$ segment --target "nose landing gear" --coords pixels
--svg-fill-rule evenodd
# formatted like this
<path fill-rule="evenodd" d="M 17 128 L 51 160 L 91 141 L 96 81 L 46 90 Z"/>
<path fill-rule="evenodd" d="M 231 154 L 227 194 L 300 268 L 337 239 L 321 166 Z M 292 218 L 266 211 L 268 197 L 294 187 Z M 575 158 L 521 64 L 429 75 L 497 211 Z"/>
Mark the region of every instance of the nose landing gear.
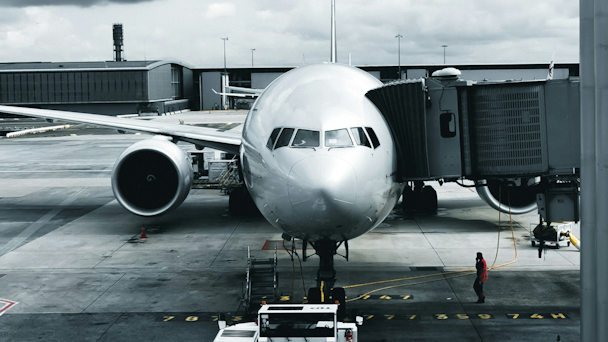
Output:
<path fill-rule="evenodd" d="M 316 253 L 319 257 L 319 268 L 317 274 L 317 287 L 310 288 L 308 292 L 308 303 L 313 304 L 329 303 L 333 304 L 337 302 L 340 305 L 338 311 L 338 319 L 340 320 L 344 318 L 346 314 L 345 301 L 345 290 L 342 288 L 333 288 L 336 281 L 336 272 L 333 266 L 333 257 L 337 254 L 337 250 L 343 243 L 329 240 L 319 240 L 310 244 L 315 248 Z M 348 261 L 348 242 L 346 239 L 344 242 L 346 253 L 345 257 Z M 306 248 L 307 242 L 305 242 L 303 248 Z"/>

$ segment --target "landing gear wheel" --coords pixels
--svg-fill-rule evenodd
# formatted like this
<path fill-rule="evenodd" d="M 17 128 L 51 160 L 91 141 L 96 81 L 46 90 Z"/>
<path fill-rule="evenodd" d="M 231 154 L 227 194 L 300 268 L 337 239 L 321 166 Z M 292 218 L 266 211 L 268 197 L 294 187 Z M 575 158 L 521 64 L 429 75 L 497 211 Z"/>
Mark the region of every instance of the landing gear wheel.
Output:
<path fill-rule="evenodd" d="M 531 242 L 532 246 L 532 247 L 536 247 L 536 242 L 534 241 Z"/>
<path fill-rule="evenodd" d="M 240 189 L 235 189 L 229 193 L 229 211 L 233 214 L 234 214 L 238 215 L 241 207 L 242 199 L 242 190 Z"/>
<path fill-rule="evenodd" d="M 556 242 L 556 249 L 559 249 L 560 247 L 559 241 L 557 244 Z"/>
<path fill-rule="evenodd" d="M 416 201 L 415 200 L 415 194 L 413 190 L 408 186 L 406 186 L 402 194 L 402 210 L 405 212 L 410 212 L 414 210 Z"/>
<path fill-rule="evenodd" d="M 309 289 L 307 298 L 309 304 L 320 304 L 321 302 L 321 293 L 320 288 L 314 287 Z"/>
<path fill-rule="evenodd" d="M 437 200 L 437 194 L 435 190 L 430 186 L 424 186 L 422 190 L 421 199 L 421 211 L 425 213 L 436 213 L 438 205 Z"/>
<path fill-rule="evenodd" d="M 259 212 L 249 193 L 247 189 L 243 187 L 234 189 L 230 192 L 229 203 L 229 210 L 232 214 L 240 216 L 254 216 L 260 213 Z"/>
<path fill-rule="evenodd" d="M 345 292 L 344 288 L 333 288 L 331 292 L 332 300 L 332 302 L 338 301 L 339 306 L 338 309 L 338 320 L 341 321 L 346 317 Z"/>

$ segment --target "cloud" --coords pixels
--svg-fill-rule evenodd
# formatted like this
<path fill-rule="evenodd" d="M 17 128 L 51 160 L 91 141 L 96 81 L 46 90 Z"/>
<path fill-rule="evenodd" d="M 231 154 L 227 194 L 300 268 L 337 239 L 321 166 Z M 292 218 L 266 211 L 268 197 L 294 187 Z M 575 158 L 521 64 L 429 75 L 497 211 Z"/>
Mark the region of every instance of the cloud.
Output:
<path fill-rule="evenodd" d="M 122 22 L 125 32 L 125 51 L 128 60 L 157 59 L 170 56 L 201 67 L 223 66 L 223 42 L 220 37 L 230 37 L 226 45 L 228 67 L 250 66 L 253 47 L 256 66 L 293 66 L 327 61 L 330 49 L 330 2 L 325 0 L 292 1 L 288 0 L 159 0 L 146 2 L 97 0 L 56 0 L 53 4 L 80 4 L 81 6 L 43 6 L 0 8 L 0 62 L 9 62 L 41 60 L 48 61 L 110 60 L 112 56 L 112 23 Z M 337 2 L 338 61 L 347 64 L 349 52 L 354 65 L 385 65 L 397 63 L 398 40 L 394 37 L 401 33 L 401 64 L 436 64 L 444 62 L 442 45 L 447 44 L 446 61 L 455 64 L 482 63 L 543 63 L 550 59 L 553 48 L 559 63 L 578 61 L 578 3 L 570 0 L 512 0 L 505 2 L 489 2 L 485 0 L 444 1 L 388 0 L 351 0 Z M 0 0 L 0 7 L 5 3 L 32 4 L 39 0 Z M 153 20 L 161 17 L 169 20 Z"/>
<path fill-rule="evenodd" d="M 208 8 L 206 14 L 207 19 L 211 19 L 234 16 L 235 12 L 235 8 L 234 4 L 228 3 L 212 3 Z"/>
<path fill-rule="evenodd" d="M 50 0 L 0 0 L 0 7 L 14 7 L 19 8 L 37 6 L 66 6 L 89 7 L 96 5 L 123 4 L 130 4 L 154 1 L 156 0 Z"/>

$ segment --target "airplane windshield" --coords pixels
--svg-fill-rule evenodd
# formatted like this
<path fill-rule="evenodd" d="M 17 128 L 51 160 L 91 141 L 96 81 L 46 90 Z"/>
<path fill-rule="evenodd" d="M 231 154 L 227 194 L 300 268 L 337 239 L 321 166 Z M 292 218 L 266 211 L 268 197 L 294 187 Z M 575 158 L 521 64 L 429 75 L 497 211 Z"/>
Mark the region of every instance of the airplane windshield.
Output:
<path fill-rule="evenodd" d="M 268 140 L 267 145 L 267 149 L 268 147 L 271 151 L 272 150 L 275 142 L 278 135 L 281 130 L 280 126 L 279 128 L 275 128 L 272 132 L 271 135 Z"/>
<path fill-rule="evenodd" d="M 371 127 L 365 127 L 366 130 L 371 140 L 372 144 L 374 148 L 375 149 L 380 146 L 380 143 L 378 138 L 374 131 Z"/>
<path fill-rule="evenodd" d="M 319 147 L 320 143 L 319 142 L 319 132 L 310 130 L 299 129 L 296 134 L 291 146 L 294 147 Z"/>
<path fill-rule="evenodd" d="M 339 130 L 325 131 L 325 147 L 336 147 L 353 146 L 353 143 L 348 133 L 347 129 L 337 129 Z"/>
<path fill-rule="evenodd" d="M 371 148 L 371 145 L 368 138 L 363 129 L 363 128 L 359 127 L 355 127 L 350 129 L 356 144 L 360 146 L 366 146 Z"/>
<path fill-rule="evenodd" d="M 277 149 L 281 147 L 288 146 L 292 136 L 295 129 L 291 128 L 284 128 L 281 133 L 276 143 L 275 148 L 276 149 Z"/>

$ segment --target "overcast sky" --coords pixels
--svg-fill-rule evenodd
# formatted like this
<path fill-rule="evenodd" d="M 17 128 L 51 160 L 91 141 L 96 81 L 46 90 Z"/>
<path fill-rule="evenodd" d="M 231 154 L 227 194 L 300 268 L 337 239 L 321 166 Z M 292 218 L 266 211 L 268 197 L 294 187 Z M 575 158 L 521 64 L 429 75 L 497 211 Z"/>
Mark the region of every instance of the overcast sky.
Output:
<path fill-rule="evenodd" d="M 198 67 L 223 67 L 223 43 L 220 37 L 229 37 L 226 46 L 228 67 L 250 66 L 253 47 L 255 66 L 294 66 L 328 61 L 330 44 L 330 0 L 79 0 L 0 0 L 0 62 L 49 61 L 56 62 L 113 60 L 112 23 L 122 23 L 124 28 L 124 49 L 128 60 L 153 60 L 171 57 Z M 556 63 L 579 62 L 579 37 L 578 0 L 373 0 L 336 0 L 337 17 L 338 61 L 346 64 L 351 52 L 353 65 L 396 65 L 398 41 L 395 36 L 401 33 L 401 64 L 443 64 L 443 44 L 447 45 L 445 61 L 449 64 L 499 63 L 548 63 L 554 50 Z"/>

